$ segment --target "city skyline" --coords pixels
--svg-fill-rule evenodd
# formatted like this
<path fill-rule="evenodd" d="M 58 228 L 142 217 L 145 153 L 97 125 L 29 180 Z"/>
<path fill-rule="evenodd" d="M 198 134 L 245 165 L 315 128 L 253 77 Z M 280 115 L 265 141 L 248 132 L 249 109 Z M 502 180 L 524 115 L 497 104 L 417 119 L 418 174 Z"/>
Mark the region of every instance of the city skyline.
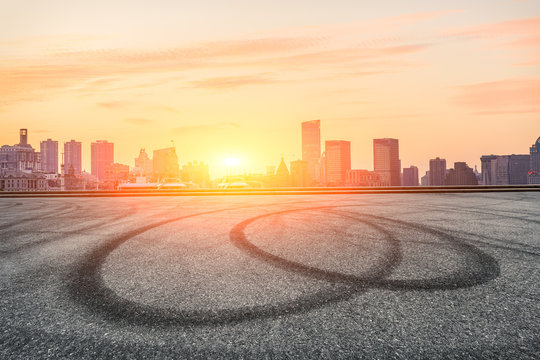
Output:
<path fill-rule="evenodd" d="M 390 1 L 366 7 L 357 2 L 342 1 L 330 7 L 320 3 L 297 2 L 290 4 L 233 2 L 211 15 L 204 4 L 218 6 L 215 1 L 187 5 L 164 1 L 150 9 L 143 4 L 94 2 L 90 4 L 55 1 L 48 3 L 27 1 L 3 3 L 0 13 L 0 99 L 0 144 L 15 143 L 13 134 L 21 127 L 33 129 L 33 135 L 64 142 L 73 138 L 85 144 L 104 138 L 118 145 L 117 161 L 128 164 L 140 148 L 155 149 L 168 147 L 173 139 L 181 161 L 201 160 L 211 165 L 213 173 L 225 173 L 224 158 L 237 157 L 248 171 L 264 171 L 264 165 L 276 164 L 282 155 L 289 160 L 301 159 L 297 123 L 319 118 L 326 124 L 321 129 L 321 138 L 350 140 L 352 168 L 369 169 L 372 163 L 371 142 L 374 138 L 399 138 L 404 167 L 416 165 L 422 175 L 427 169 L 426 158 L 445 157 L 449 164 L 460 161 L 479 166 L 479 157 L 484 154 L 526 153 L 531 134 L 540 133 L 539 111 L 538 40 L 540 33 L 540 1 L 490 1 L 439 3 Z M 82 160 L 84 169 L 90 168 L 90 155 L 86 144 Z"/>

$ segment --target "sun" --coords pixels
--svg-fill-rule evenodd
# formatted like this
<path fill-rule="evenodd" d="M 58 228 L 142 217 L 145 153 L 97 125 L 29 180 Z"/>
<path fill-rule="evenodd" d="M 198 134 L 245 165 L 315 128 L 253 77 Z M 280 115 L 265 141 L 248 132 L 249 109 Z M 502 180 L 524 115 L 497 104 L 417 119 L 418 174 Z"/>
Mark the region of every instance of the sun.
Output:
<path fill-rule="evenodd" d="M 238 166 L 240 162 L 241 161 L 237 158 L 229 157 L 224 159 L 224 164 L 227 166 L 231 167 Z"/>

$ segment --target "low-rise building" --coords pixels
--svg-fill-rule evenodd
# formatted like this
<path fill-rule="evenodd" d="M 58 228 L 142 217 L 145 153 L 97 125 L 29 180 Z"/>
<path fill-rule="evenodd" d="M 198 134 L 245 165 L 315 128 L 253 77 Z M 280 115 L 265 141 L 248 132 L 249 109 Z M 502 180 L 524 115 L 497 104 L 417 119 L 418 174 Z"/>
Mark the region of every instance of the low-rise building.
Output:
<path fill-rule="evenodd" d="M 45 175 L 38 173 L 34 173 L 17 170 L 7 170 L 2 172 L 0 176 L 0 191 L 48 191 L 48 181 Z"/>

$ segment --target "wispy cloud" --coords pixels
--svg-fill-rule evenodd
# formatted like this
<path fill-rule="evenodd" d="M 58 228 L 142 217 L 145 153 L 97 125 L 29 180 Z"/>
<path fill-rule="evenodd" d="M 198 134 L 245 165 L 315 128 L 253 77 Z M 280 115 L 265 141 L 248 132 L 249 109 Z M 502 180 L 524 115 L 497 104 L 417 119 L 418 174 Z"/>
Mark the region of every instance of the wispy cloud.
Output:
<path fill-rule="evenodd" d="M 230 129 L 236 129 L 240 127 L 239 124 L 232 122 L 218 122 L 218 123 L 198 125 L 191 126 L 193 125 L 175 127 L 177 128 L 172 129 L 172 132 L 178 134 L 182 134 L 199 132 L 206 133 L 209 131 L 218 131 Z"/>
<path fill-rule="evenodd" d="M 96 104 L 99 106 L 108 109 L 115 109 L 122 108 L 128 105 L 128 103 L 124 101 L 111 101 L 107 102 L 103 102 Z"/>
<path fill-rule="evenodd" d="M 457 87 L 458 94 L 454 98 L 454 103 L 471 109 L 472 113 L 480 115 L 493 114 L 527 113 L 540 112 L 540 78 L 527 78 L 525 79 L 508 79 L 497 81 L 479 83 Z"/>
<path fill-rule="evenodd" d="M 154 120 L 143 118 L 127 118 L 123 120 L 125 121 L 125 122 L 136 125 L 146 125 L 150 124 L 154 122 Z"/>
<path fill-rule="evenodd" d="M 190 84 L 191 86 L 200 88 L 217 89 L 222 89 L 233 88 L 250 85 L 258 85 L 272 83 L 276 82 L 276 80 L 272 79 L 265 75 L 247 75 L 245 76 L 233 76 L 217 77 L 207 78 L 200 80 L 191 81 Z"/>

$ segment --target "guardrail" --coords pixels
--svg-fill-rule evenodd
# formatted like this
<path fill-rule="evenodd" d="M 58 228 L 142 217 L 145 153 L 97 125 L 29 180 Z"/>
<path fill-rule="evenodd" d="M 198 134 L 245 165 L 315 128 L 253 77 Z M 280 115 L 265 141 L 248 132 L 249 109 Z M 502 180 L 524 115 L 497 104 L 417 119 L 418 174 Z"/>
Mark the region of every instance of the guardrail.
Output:
<path fill-rule="evenodd" d="M 140 196 L 206 196 L 237 195 L 320 195 L 343 194 L 392 194 L 415 193 L 466 193 L 489 192 L 509 192 L 540 191 L 540 185 L 515 185 L 485 186 L 482 185 L 478 186 L 439 186 L 417 187 L 406 187 L 402 186 L 396 187 L 310 187 L 296 188 L 292 187 L 280 188 L 234 189 L 195 189 L 169 190 L 161 189 L 149 190 L 145 189 L 109 190 L 69 191 L 14 192 L 4 192 L 0 191 L 0 198 L 27 197 L 117 197 Z"/>

